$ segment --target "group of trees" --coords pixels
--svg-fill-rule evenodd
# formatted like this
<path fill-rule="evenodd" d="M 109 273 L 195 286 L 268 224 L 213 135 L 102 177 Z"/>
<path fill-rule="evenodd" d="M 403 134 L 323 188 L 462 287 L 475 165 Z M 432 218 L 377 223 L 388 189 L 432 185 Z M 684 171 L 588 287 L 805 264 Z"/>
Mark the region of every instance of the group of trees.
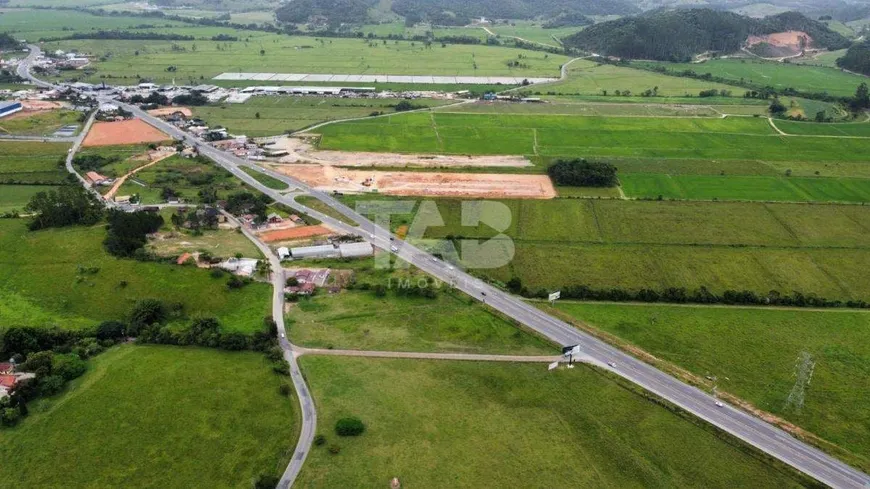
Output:
<path fill-rule="evenodd" d="M 22 47 L 20 42 L 7 32 L 2 32 L 0 35 L 0 50 L 16 50 Z"/>
<path fill-rule="evenodd" d="M 60 186 L 52 190 L 40 192 L 33 196 L 25 208 L 32 216 L 28 226 L 32 230 L 75 225 L 93 225 L 100 221 L 104 213 L 104 209 L 101 202 L 92 194 L 80 186 L 71 184 Z"/>
<path fill-rule="evenodd" d="M 172 41 L 192 41 L 196 39 L 193 36 L 169 33 L 147 32 L 116 30 L 98 30 L 96 31 L 88 31 L 76 32 L 67 36 L 44 38 L 39 39 L 42 42 L 53 42 L 65 40 L 147 40 Z"/>
<path fill-rule="evenodd" d="M 707 9 L 676 9 L 678 10 L 655 11 L 635 17 L 627 17 L 594 25 L 565 39 L 564 43 L 569 46 L 605 55 L 636 59 L 650 59 L 683 62 L 691 60 L 694 55 L 707 52 L 729 53 L 739 51 L 750 35 L 763 35 L 793 30 L 806 32 L 813 41 L 815 46 L 834 50 L 848 47 L 850 43 L 848 39 L 828 28 L 825 24 L 808 18 L 798 12 L 789 12 L 757 20 L 730 12 Z"/>
<path fill-rule="evenodd" d="M 51 396 L 62 391 L 66 383 L 84 374 L 87 369 L 86 360 L 116 343 L 121 337 L 101 335 L 104 331 L 102 324 L 94 328 L 77 331 L 71 331 L 57 328 L 17 327 L 8 328 L 0 337 L 0 358 L 11 358 L 19 365 L 18 370 L 35 374 L 35 378 L 20 381 L 6 398 L 0 399 L 0 426 L 13 426 L 28 414 L 27 403 L 41 396 Z"/>
<path fill-rule="evenodd" d="M 105 248 L 110 254 L 120 257 L 134 257 L 144 252 L 144 247 L 147 242 L 147 235 L 156 232 L 164 223 L 163 217 L 156 213 L 146 212 L 134 212 L 130 213 L 115 209 L 111 209 L 108 213 L 108 224 L 107 233 L 103 243 Z"/>
<path fill-rule="evenodd" d="M 566 186 L 593 187 L 613 187 L 618 185 L 617 171 L 616 167 L 611 164 L 604 162 L 586 161 L 588 160 L 582 159 L 563 160 L 559 160 L 548 168 L 548 173 L 551 178 L 557 185 Z"/>
<path fill-rule="evenodd" d="M 227 198 L 225 208 L 230 214 L 239 215 L 250 214 L 255 215 L 258 222 L 263 222 L 266 218 L 267 207 L 272 199 L 264 194 L 256 195 L 249 192 L 239 192 L 231 195 Z"/>
<path fill-rule="evenodd" d="M 188 94 L 178 95 L 172 99 L 172 103 L 176 105 L 201 106 L 207 104 L 208 100 L 205 96 L 198 92 L 192 92 Z"/>
<path fill-rule="evenodd" d="M 870 40 L 866 40 L 862 42 L 853 44 L 846 52 L 843 57 L 837 59 L 836 62 L 838 67 L 866 75 L 870 75 Z"/>

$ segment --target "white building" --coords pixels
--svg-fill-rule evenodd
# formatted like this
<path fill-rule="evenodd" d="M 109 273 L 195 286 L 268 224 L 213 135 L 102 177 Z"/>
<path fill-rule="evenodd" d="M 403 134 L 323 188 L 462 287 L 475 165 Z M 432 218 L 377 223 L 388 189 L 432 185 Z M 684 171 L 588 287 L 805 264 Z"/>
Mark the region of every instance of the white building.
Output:
<path fill-rule="evenodd" d="M 345 243 L 338 246 L 342 258 L 354 258 L 372 256 L 374 252 L 372 245 L 367 242 L 359 242 L 355 243 Z"/>
<path fill-rule="evenodd" d="M 340 252 L 334 245 L 322 245 L 318 246 L 298 247 L 290 249 L 291 254 L 294 259 L 314 259 L 337 258 L 341 256 Z"/>
<path fill-rule="evenodd" d="M 279 257 L 279 259 L 283 260 L 287 259 L 291 257 L 291 253 L 289 248 L 285 247 L 280 247 L 277 249 L 277 253 Z"/>

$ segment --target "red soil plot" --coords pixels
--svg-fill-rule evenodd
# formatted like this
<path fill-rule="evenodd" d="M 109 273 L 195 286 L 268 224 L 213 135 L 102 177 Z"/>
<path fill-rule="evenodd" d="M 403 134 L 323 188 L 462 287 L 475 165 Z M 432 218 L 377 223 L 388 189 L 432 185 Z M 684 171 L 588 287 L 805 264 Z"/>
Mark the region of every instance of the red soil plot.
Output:
<path fill-rule="evenodd" d="M 287 241 L 306 238 L 315 236 L 328 235 L 333 232 L 322 226 L 307 226 L 269 231 L 264 232 L 260 234 L 260 238 L 265 242 Z"/>
<path fill-rule="evenodd" d="M 129 120 L 112 122 L 98 122 L 94 124 L 84 141 L 83 146 L 98 146 L 121 145 L 148 143 L 156 143 L 171 140 L 169 136 L 146 123 L 138 119 L 133 119 Z"/>

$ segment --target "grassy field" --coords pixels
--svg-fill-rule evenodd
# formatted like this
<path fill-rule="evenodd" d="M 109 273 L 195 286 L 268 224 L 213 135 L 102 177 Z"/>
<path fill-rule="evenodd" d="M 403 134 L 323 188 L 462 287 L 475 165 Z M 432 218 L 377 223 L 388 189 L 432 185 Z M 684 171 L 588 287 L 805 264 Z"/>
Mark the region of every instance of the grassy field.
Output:
<path fill-rule="evenodd" d="M 245 186 L 230 174 L 208 160 L 195 158 L 191 159 L 176 155 L 161 161 L 155 165 L 138 172 L 125 182 L 120 188 L 117 195 L 139 195 L 142 204 L 154 204 L 166 202 L 162 195 L 164 188 L 170 188 L 181 198 L 186 202 L 200 202 L 199 191 L 205 188 L 212 188 L 216 190 L 219 198 L 224 198 L 229 194 L 242 190 Z"/>
<path fill-rule="evenodd" d="M 439 75 L 557 77 L 560 64 L 568 59 L 562 56 L 510 48 L 464 45 L 433 46 L 428 48 L 421 43 L 399 41 L 384 43 L 355 39 L 319 39 L 242 31 L 235 34 L 251 41 L 215 43 L 206 41 L 171 42 L 167 41 L 68 41 L 46 44 L 45 49 L 75 49 L 109 59 L 90 65 L 97 71 L 87 79 L 99 80 L 103 75 L 109 80 L 126 77 L 132 83 L 140 77 L 162 82 L 209 79 L 223 72 L 246 72 Z M 522 67 L 513 68 L 507 65 L 521 56 Z M 169 66 L 175 66 L 177 71 L 166 71 Z"/>
<path fill-rule="evenodd" d="M 847 136 L 852 137 L 861 137 L 870 138 L 870 123 L 865 122 L 821 124 L 806 122 L 784 121 L 776 121 L 776 124 L 779 129 L 788 134 L 801 135 Z"/>
<path fill-rule="evenodd" d="M 75 227 L 34 232 L 26 232 L 26 221 L 16 220 L 0 220 L 0 285 L 0 293 L 5 304 L 0 309 L 0 324 L 43 326 L 53 324 L 72 329 L 91 326 L 103 320 L 124 319 L 134 302 L 143 298 L 158 298 L 170 302 L 183 304 L 183 314 L 188 318 L 200 313 L 218 317 L 226 331 L 252 332 L 261 330 L 263 317 L 268 314 L 271 294 L 270 285 L 255 283 L 236 291 L 228 291 L 224 279 L 211 278 L 207 271 L 189 267 L 115 259 L 103 250 L 102 243 L 105 234 L 104 227 Z M 97 267 L 97 273 L 88 273 L 81 268 Z M 181 319 L 184 325 L 189 319 Z"/>
<path fill-rule="evenodd" d="M 730 289 L 749 289 L 763 294 L 775 289 L 787 294 L 797 290 L 829 298 L 870 298 L 870 286 L 857 270 L 870 262 L 869 242 L 870 215 L 863 206 L 786 204 L 595 200 L 561 199 L 550 201 L 506 201 L 511 217 L 511 226 L 504 232 L 512 239 L 516 249 L 514 259 L 504 268 L 477 271 L 503 282 L 518 276 L 533 292 L 543 288 L 553 290 L 569 285 L 586 285 L 600 289 L 619 287 L 630 289 L 680 287 L 694 289 L 704 286 L 718 292 Z M 450 235 L 484 239 L 494 237 L 495 231 L 484 225 L 476 227 L 461 227 L 459 200 L 436 200 L 446 226 L 428 228 L 426 237 L 445 238 Z M 350 205 L 366 197 L 346 198 Z"/>
<path fill-rule="evenodd" d="M 587 60 L 577 60 L 569 66 L 568 79 L 564 81 L 527 89 L 529 93 L 580 95 L 601 95 L 606 91 L 608 95 L 613 96 L 617 90 L 621 93 L 628 91 L 635 96 L 639 96 L 642 92 L 658 87 L 657 93 L 662 96 L 697 96 L 700 91 L 710 89 L 729 90 L 737 94 L 741 89 L 732 86 L 698 80 L 668 76 L 643 70 L 598 63 Z"/>
<path fill-rule="evenodd" d="M 760 86 L 771 86 L 778 89 L 794 88 L 805 92 L 824 92 L 838 96 L 854 96 L 856 87 L 866 79 L 862 76 L 849 74 L 832 68 L 755 60 L 729 59 L 718 59 L 699 64 L 642 62 L 637 63 L 647 66 L 662 66 L 671 71 L 678 72 L 686 70 L 692 70 L 699 74 L 710 73 L 715 76 L 737 81 L 743 81 Z"/>
<path fill-rule="evenodd" d="M 550 29 L 543 28 L 539 23 L 524 21 L 516 21 L 509 25 L 502 24 L 489 26 L 489 29 L 500 37 L 514 37 L 529 41 L 556 47 L 560 47 L 562 43 L 558 40 L 580 31 L 583 27 L 566 27 Z"/>
<path fill-rule="evenodd" d="M 0 184 L 0 214 L 15 211 L 23 212 L 25 207 L 32 197 L 36 194 L 43 191 L 48 191 L 55 188 L 51 186 L 35 185 L 4 185 Z"/>
<path fill-rule="evenodd" d="M 278 386 L 286 380 L 274 374 L 259 354 L 224 352 L 204 349 L 124 345 L 111 350 L 93 359 L 89 372 L 71 385 L 66 393 L 30 405 L 30 414 L 17 428 L 0 430 L 0 454 L 5 462 L 0 477 L 0 487 L 248 487 L 260 473 L 280 474 L 288 462 L 297 434 L 296 400 L 279 395 Z"/>
<path fill-rule="evenodd" d="M 400 152 L 435 152 L 457 154 L 512 154 L 612 158 L 660 158 L 683 159 L 794 161 L 821 162 L 862 161 L 864 153 L 870 149 L 870 139 L 805 138 L 785 138 L 778 135 L 763 118 L 727 118 L 581 117 L 570 116 L 509 114 L 496 116 L 489 114 L 455 114 L 435 112 L 431 114 L 404 114 L 368 120 L 331 124 L 318 129 L 323 136 L 320 145 L 325 149 Z"/>
<path fill-rule="evenodd" d="M 309 300 L 303 300 L 294 305 L 287 317 L 290 339 L 296 344 L 309 347 L 363 350 L 434 351 L 543 355 L 557 354 L 559 349 L 536 336 L 522 331 L 516 326 L 466 296 L 451 289 L 448 284 L 434 283 L 436 298 L 405 297 L 396 295 L 395 290 L 401 286 L 399 281 L 407 279 L 413 284 L 426 283 L 426 275 L 418 271 L 396 271 L 375 269 L 373 259 L 344 263 L 338 262 L 331 265 L 334 270 L 354 270 L 356 284 L 381 285 L 390 289 L 384 297 L 378 297 L 373 290 L 347 290 L 335 295 L 318 295 Z M 321 262 L 312 266 L 324 266 Z"/>
<path fill-rule="evenodd" d="M 207 252 L 215 257 L 230 258 L 239 253 L 246 257 L 260 258 L 262 255 L 258 248 L 240 232 L 225 229 L 217 230 L 208 230 L 197 233 L 192 233 L 185 230 L 174 230 L 169 222 L 171 213 L 165 213 L 166 229 L 162 230 L 159 237 L 148 242 L 146 248 L 161 256 L 177 257 L 184 253 Z"/>
<path fill-rule="evenodd" d="M 679 306 L 590 304 L 564 302 L 556 305 L 558 310 L 636 345 L 659 358 L 685 368 L 700 377 L 711 376 L 716 378 L 719 389 L 744 398 L 760 408 L 783 417 L 860 457 L 865 469 L 870 466 L 870 409 L 863 394 L 870 363 L 870 313 L 849 311 L 807 311 L 737 308 L 683 307 Z M 795 367 L 802 352 L 810 353 L 815 364 L 812 382 L 807 388 L 804 406 L 791 405 L 786 401 L 795 383 Z"/>
<path fill-rule="evenodd" d="M 38 113 L 25 118 L 19 118 L 0 120 L 0 134 L 38 136 L 49 136 L 62 127 L 69 125 L 81 125 L 79 117 L 81 113 L 69 110 L 56 110 L 51 112 Z"/>
<path fill-rule="evenodd" d="M 184 23 L 162 19 L 148 19 L 120 16 L 97 16 L 82 12 L 68 10 L 24 9 L 7 9 L 0 16 L 0 31 L 6 31 L 16 34 L 16 38 L 24 39 L 34 42 L 41 38 L 45 38 L 69 36 L 74 33 L 92 30 L 149 30 L 154 28 L 173 27 L 177 28 L 189 25 Z"/>
<path fill-rule="evenodd" d="M 65 180 L 67 174 L 63 167 L 62 162 L 70 145 L 63 143 L 20 142 L 5 142 L 0 142 L 0 182 L 9 183 L 39 183 L 48 184 L 59 183 Z"/>
<path fill-rule="evenodd" d="M 194 108 L 195 115 L 202 118 L 211 124 L 224 126 L 233 134 L 243 134 L 253 137 L 276 135 L 301 129 L 325 121 L 363 117 L 368 116 L 373 113 L 393 113 L 396 99 L 351 99 L 316 97 L 277 97 L 265 96 L 252 98 L 243 104 L 225 104 L 205 106 Z M 426 99 L 416 99 L 412 103 L 419 106 L 437 106 L 450 102 Z"/>
<path fill-rule="evenodd" d="M 319 429 L 328 439 L 327 445 L 312 450 L 300 475 L 302 487 L 379 487 L 397 476 L 404 487 L 741 487 L 797 487 L 799 482 L 786 473 L 772 469 L 733 444 L 626 389 L 587 367 L 549 372 L 541 365 L 532 365 L 305 357 L 300 360 L 318 406 Z M 338 438 L 331 431 L 337 418 L 357 415 L 367 426 L 365 434 L 355 438 Z M 326 449 L 331 443 L 340 447 L 340 454 L 332 455 Z"/>

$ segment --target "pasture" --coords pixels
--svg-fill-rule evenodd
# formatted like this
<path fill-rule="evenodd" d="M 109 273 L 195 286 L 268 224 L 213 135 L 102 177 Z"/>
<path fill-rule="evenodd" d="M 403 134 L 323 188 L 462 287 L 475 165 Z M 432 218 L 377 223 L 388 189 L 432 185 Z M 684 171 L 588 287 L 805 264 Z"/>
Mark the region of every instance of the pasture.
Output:
<path fill-rule="evenodd" d="M 95 72 L 88 79 L 118 83 L 117 79 L 129 79 L 131 84 L 141 77 L 159 82 L 208 80 L 223 72 L 241 72 L 420 75 L 442 75 L 548 77 L 558 76 L 559 66 L 568 59 L 563 56 L 519 49 L 469 45 L 426 46 L 419 42 L 396 41 L 386 42 L 358 39 L 297 37 L 242 31 L 232 34 L 247 39 L 234 42 L 188 41 L 114 41 L 110 43 L 94 40 L 46 43 L 45 49 L 76 49 L 106 60 L 91 64 Z M 516 61 L 520 63 L 518 67 L 508 66 Z"/>
<path fill-rule="evenodd" d="M 761 87 L 770 86 L 781 90 L 791 88 L 806 92 L 820 93 L 825 92 L 837 96 L 854 96 L 856 87 L 867 79 L 864 77 L 847 73 L 834 68 L 764 61 L 752 59 L 716 59 L 697 64 L 687 63 L 635 62 L 640 65 L 649 67 L 660 66 L 672 72 L 680 72 L 686 70 L 692 70 L 699 74 L 709 73 L 714 76 L 736 81 L 741 81 Z"/>
<path fill-rule="evenodd" d="M 225 331 L 255 332 L 262 328 L 262 319 L 269 311 L 271 288 L 268 284 L 253 283 L 240 290 L 229 291 L 226 285 L 227 278 L 211 278 L 208 271 L 190 267 L 118 259 L 104 252 L 102 244 L 105 234 L 104 226 L 63 228 L 33 232 L 27 231 L 25 219 L 0 219 L 0 285 L 4 306 L 0 308 L 0 325 L 57 326 L 74 329 L 92 326 L 103 320 L 124 320 L 133 304 L 142 298 L 156 298 L 181 305 L 182 316 L 176 320 L 183 326 L 197 313 L 218 317 Z"/>
<path fill-rule="evenodd" d="M 766 411 L 776 414 L 853 453 L 866 471 L 870 464 L 870 409 L 864 396 L 870 353 L 870 313 L 863 311 L 817 311 L 654 305 L 626 305 L 561 302 L 555 306 L 558 311 L 639 347 L 662 360 L 686 369 L 699 377 L 715 377 L 718 389 L 739 396 Z M 815 363 L 812 381 L 806 390 L 804 404 L 800 406 L 787 402 L 795 382 L 796 363 L 803 352 L 809 353 Z"/>
<path fill-rule="evenodd" d="M 0 183 L 55 184 L 63 182 L 67 174 L 62 164 L 70 145 L 66 143 L 52 143 L 9 141 L 0 141 Z"/>
<path fill-rule="evenodd" d="M 295 303 L 287 317 L 289 325 L 289 338 L 296 344 L 307 347 L 363 350 L 486 353 L 541 355 L 558 354 L 558 349 L 539 337 L 521 330 L 515 325 L 468 297 L 451 289 L 448 284 L 439 282 L 427 283 L 427 276 L 416 269 L 406 270 L 380 270 L 373 268 L 374 260 L 357 261 L 350 262 L 321 263 L 315 262 L 312 266 L 330 265 L 334 270 L 353 270 L 355 287 L 337 294 L 321 295 Z M 396 293 L 406 279 L 412 284 L 433 287 L 437 294 L 435 298 L 411 297 L 401 296 Z M 387 287 L 385 296 L 378 296 L 374 290 L 363 290 L 379 286 Z"/>
<path fill-rule="evenodd" d="M 98 16 L 83 12 L 68 10 L 26 9 L 10 9 L 4 11 L 0 17 L 0 31 L 15 33 L 17 38 L 21 38 L 34 42 L 41 38 L 63 37 L 78 32 L 94 30 L 147 30 L 166 27 L 181 28 L 190 25 L 181 22 L 159 19 L 150 19 L 120 16 Z"/>
<path fill-rule="evenodd" d="M 776 470 L 748 453 L 738 444 L 720 439 L 711 429 L 681 417 L 586 366 L 547 372 L 545 365 L 495 364 L 464 362 L 303 357 L 300 361 L 318 407 L 319 432 L 326 436 L 328 444 L 311 450 L 298 482 L 305 487 L 378 487 L 397 477 L 404 487 L 640 487 L 686 485 L 705 487 L 800 487 L 800 482 L 787 471 Z M 359 437 L 339 438 L 331 430 L 338 418 L 357 415 L 366 425 L 366 432 Z M 335 445 L 341 453 L 330 454 L 327 447 Z"/>
<path fill-rule="evenodd" d="M 496 34 L 500 39 L 509 38 L 519 38 L 525 41 L 556 47 L 562 47 L 561 39 L 580 31 L 583 27 L 564 27 L 549 29 L 545 29 L 538 23 L 526 21 L 512 21 L 510 25 L 501 24 L 488 26 L 488 29 Z"/>
<path fill-rule="evenodd" d="M 712 89 L 731 91 L 737 94 L 741 89 L 733 86 L 685 78 L 680 78 L 632 68 L 598 63 L 584 59 L 572 62 L 568 69 L 568 80 L 534 87 L 524 90 L 533 93 L 569 95 L 597 95 L 622 96 L 626 94 L 640 96 L 642 92 L 658 87 L 657 94 L 661 96 L 697 96 L 700 91 Z"/>
<path fill-rule="evenodd" d="M 4 185 L 0 184 L 0 214 L 15 211 L 23 213 L 25 207 L 33 196 L 40 192 L 51 190 L 56 187 L 41 185 Z"/>
<path fill-rule="evenodd" d="M 232 134 L 244 134 L 251 137 L 277 135 L 302 129 L 321 122 L 369 116 L 374 113 L 393 112 L 397 101 L 393 99 L 352 99 L 317 97 L 295 97 L 261 96 L 252 98 L 242 104 L 225 104 L 203 106 L 194 108 L 195 115 L 204 119 L 211 125 L 220 125 L 227 128 Z M 417 99 L 411 103 L 420 106 L 437 106 L 450 102 L 441 100 Z"/>
<path fill-rule="evenodd" d="M 585 285 L 598 289 L 617 287 L 628 289 L 683 287 L 693 290 L 704 286 L 717 294 L 727 290 L 750 290 L 764 294 L 774 289 L 786 294 L 798 291 L 832 299 L 870 299 L 870 286 L 859 270 L 870 262 L 870 233 L 870 214 L 864 206 L 836 205 L 598 200 L 580 199 L 558 199 L 549 201 L 505 201 L 511 217 L 510 227 L 504 231 L 515 245 L 515 255 L 507 266 L 477 272 L 504 283 L 516 276 L 532 291 L 555 290 L 570 285 Z M 461 226 L 460 200 L 435 200 L 445 225 L 426 228 L 426 238 L 463 237 L 467 239 L 490 239 L 497 232 L 484 224 L 474 227 Z M 394 226 L 412 223 L 414 215 L 407 215 L 394 218 Z M 352 205 L 368 197 L 344 197 Z"/>
<path fill-rule="evenodd" d="M 69 125 L 81 125 L 80 120 L 80 113 L 69 110 L 55 110 L 27 115 L 27 113 L 20 113 L 16 116 L 0 120 L 0 134 L 35 136 L 50 136 L 61 127 Z"/>
<path fill-rule="evenodd" d="M 203 201 L 199 191 L 206 189 L 214 189 L 220 199 L 226 198 L 229 194 L 242 190 L 244 185 L 223 169 L 213 164 L 210 160 L 198 158 L 189 159 L 176 155 L 161 161 L 155 165 L 144 169 L 129 178 L 118 190 L 118 195 L 139 195 L 142 204 L 157 204 L 165 202 L 166 189 L 170 189 L 173 195 L 187 202 L 195 203 Z"/>
<path fill-rule="evenodd" d="M 57 396 L 31 403 L 29 416 L 16 427 L 0 430 L 0 456 L 5 462 L 0 477 L 0 487 L 195 487 L 248 487 L 261 473 L 280 474 L 288 461 L 297 436 L 297 405 L 293 397 L 280 396 L 277 388 L 287 380 L 273 373 L 261 354 L 190 348 L 120 345 L 92 359 L 88 372 Z"/>

